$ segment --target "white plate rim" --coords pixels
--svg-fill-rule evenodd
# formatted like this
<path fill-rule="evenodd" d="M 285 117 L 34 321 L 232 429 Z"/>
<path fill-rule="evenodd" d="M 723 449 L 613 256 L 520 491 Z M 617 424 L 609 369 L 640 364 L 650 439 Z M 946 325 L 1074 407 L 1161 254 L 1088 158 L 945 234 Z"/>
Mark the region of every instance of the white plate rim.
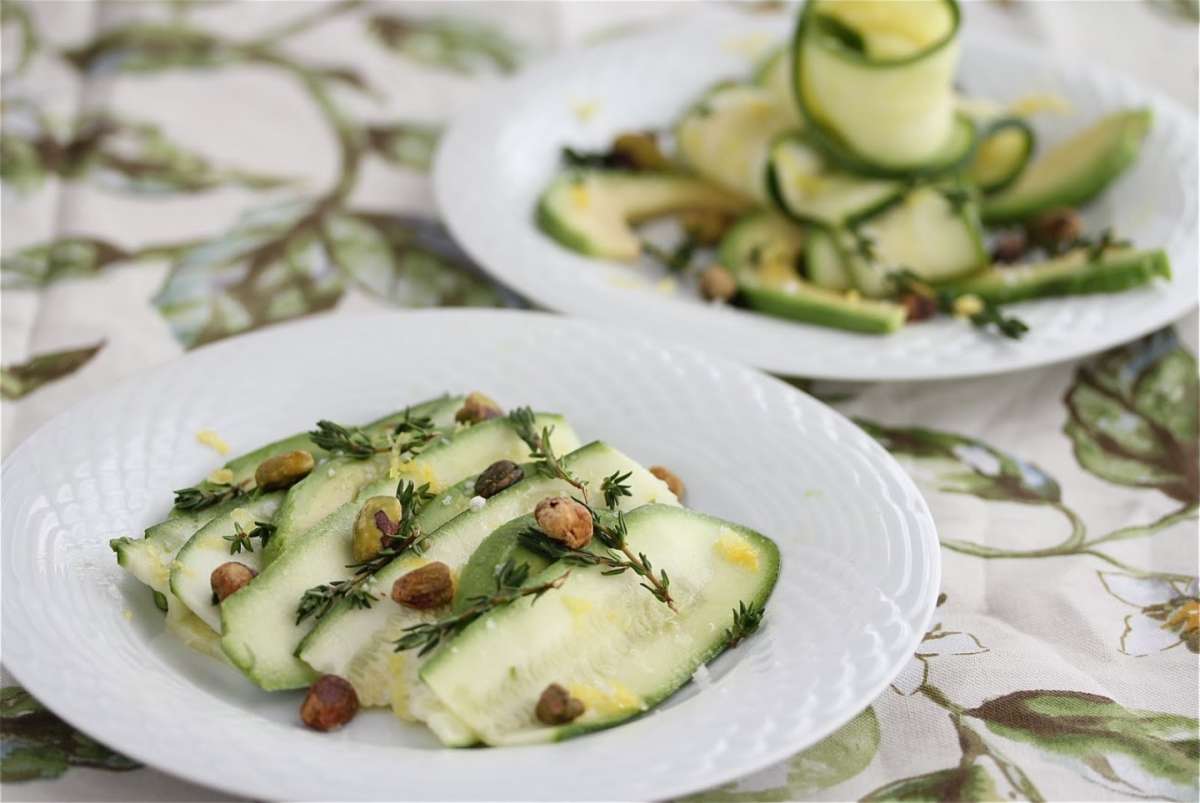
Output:
<path fill-rule="evenodd" d="M 866 447 L 880 460 L 877 466 L 906 488 L 905 502 L 913 516 L 913 537 L 920 541 L 926 556 L 924 587 L 928 589 L 923 609 L 913 621 L 905 647 L 896 651 L 894 659 L 869 690 L 859 692 L 863 705 L 826 720 L 809 733 L 806 744 L 813 744 L 839 728 L 884 691 L 915 651 L 931 622 L 941 582 L 941 554 L 936 528 L 927 504 L 916 485 L 893 458 L 844 415 L 774 377 L 688 347 L 661 347 L 648 337 L 634 335 L 648 347 L 690 354 L 714 365 L 755 375 L 757 380 L 786 393 L 798 395 L 863 436 Z M 56 707 L 55 691 L 48 677 L 28 670 L 19 662 L 13 666 L 6 658 L 5 666 L 19 683 L 66 722 L 144 764 L 189 781 L 235 795 L 250 795 L 262 799 L 277 799 L 269 786 L 238 783 L 211 775 L 211 767 L 202 762 L 180 768 L 167 763 L 151 741 L 128 743 L 110 724 L 89 719 L 87 711 Z M 313 329 L 347 323 L 344 318 L 322 316 L 301 321 L 287 323 L 229 340 L 206 345 L 177 360 L 143 371 L 87 398 L 40 426 L 4 460 L 0 476 L 7 475 L 26 461 L 26 454 L 65 422 L 90 407 L 167 374 L 196 353 L 211 355 L 234 351 L 256 343 L 288 337 L 298 329 Z M 479 322 L 490 318 L 552 320 L 561 324 L 597 329 L 594 323 L 575 321 L 546 313 L 510 310 L 434 310 L 383 313 L 357 318 L 355 325 L 386 326 L 388 322 L 427 318 Z M 785 743 L 758 753 L 752 766 L 736 766 L 703 774 L 653 793 L 653 799 L 676 797 L 710 789 L 787 758 L 803 748 Z M 7 581 L 13 565 L 6 559 L 1 572 Z M 415 797 L 404 795 L 396 799 L 431 799 L 426 793 Z M 8 601 L 11 582 L 4 582 L 4 600 Z M 609 799 L 586 794 L 578 799 Z M 543 799 L 536 790 L 526 799 Z M 452 794 L 443 799 L 473 799 Z M 4 605 L 6 621 L 12 607 Z M 5 554 L 10 539 L 3 538 Z M 503 748 L 508 751 L 539 748 Z"/>

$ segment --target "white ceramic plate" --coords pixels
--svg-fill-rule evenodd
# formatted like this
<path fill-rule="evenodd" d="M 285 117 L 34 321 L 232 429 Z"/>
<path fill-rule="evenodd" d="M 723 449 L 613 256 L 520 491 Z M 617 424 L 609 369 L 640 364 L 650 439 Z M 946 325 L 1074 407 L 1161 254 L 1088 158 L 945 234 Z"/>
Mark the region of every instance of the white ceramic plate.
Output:
<path fill-rule="evenodd" d="M 61 716 L 109 745 L 160 769 L 252 799 L 657 799 L 711 787 L 786 757 L 821 738 L 870 703 L 909 658 L 926 626 L 940 581 L 935 526 L 916 487 L 882 448 L 835 411 L 777 380 L 695 350 L 666 348 L 634 335 L 547 315 L 514 312 L 432 311 L 305 322 L 207 347 L 60 416 L 23 443 L 3 465 L 3 661 L 23 685 Z M 356 422 L 449 389 L 485 389 L 506 405 L 529 403 L 566 413 L 582 438 L 604 438 L 643 462 L 669 464 L 686 480 L 692 506 L 755 527 L 780 543 L 783 570 L 762 632 L 713 666 L 714 684 L 703 690 L 688 686 L 655 713 L 611 730 L 555 745 L 498 749 L 441 749 L 427 732 L 380 711 L 363 712 L 347 729 L 326 736 L 303 729 L 297 718 L 301 693 L 266 694 L 230 667 L 181 647 L 166 630 L 147 590 L 120 571 L 106 541 L 139 531 L 168 512 L 172 489 L 190 484 L 220 462 L 194 439 L 197 430 L 212 426 L 239 451 L 307 427 L 321 416 Z"/>
<path fill-rule="evenodd" d="M 690 101 L 717 80 L 747 76 L 752 64 L 746 45 L 784 40 L 790 26 L 738 16 L 615 41 L 540 63 L 513 81 L 490 92 L 456 122 L 439 149 L 435 170 L 436 195 L 450 230 L 471 255 L 492 274 L 539 305 L 577 315 L 622 322 L 781 374 L 847 380 L 913 380 L 999 373 L 1064 360 L 1132 339 L 1180 317 L 1197 303 L 1197 143 L 1195 119 L 1170 100 L 1100 68 L 1063 64 L 1046 54 L 997 39 L 967 37 L 960 77 L 969 93 L 1009 101 L 1034 93 L 1058 93 L 1076 110 L 1069 116 L 1040 115 L 1035 122 L 1042 143 L 1054 142 L 1109 110 L 1144 105 L 1153 107 L 1157 120 L 1136 165 L 1085 212 L 1089 232 L 1111 224 L 1141 247 L 1166 247 L 1177 275 L 1173 281 L 1121 294 L 1029 302 L 1013 308 L 1033 329 L 1020 343 L 981 333 L 950 318 L 924 323 L 886 337 L 855 334 L 775 319 L 756 313 L 704 304 L 690 285 L 670 291 L 659 284 L 664 271 L 647 261 L 637 268 L 585 258 L 563 248 L 536 229 L 533 213 L 537 197 L 557 169 L 560 146 L 601 148 L 620 130 L 669 127 Z M 576 112 L 582 104 L 593 113 L 586 121 Z"/>

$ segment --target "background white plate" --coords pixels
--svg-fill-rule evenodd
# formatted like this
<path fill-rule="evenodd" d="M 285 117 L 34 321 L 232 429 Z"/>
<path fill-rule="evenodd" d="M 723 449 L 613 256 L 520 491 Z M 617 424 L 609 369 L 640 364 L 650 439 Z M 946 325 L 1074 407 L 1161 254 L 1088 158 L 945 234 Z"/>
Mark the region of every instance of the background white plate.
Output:
<path fill-rule="evenodd" d="M 1039 92 L 1061 95 L 1075 109 L 1069 116 L 1038 115 L 1034 123 L 1042 144 L 1053 143 L 1108 111 L 1133 106 L 1152 106 L 1156 122 L 1136 165 L 1085 212 L 1088 232 L 1110 225 L 1141 247 L 1166 247 L 1173 263 L 1174 281 L 1120 294 L 1045 300 L 1013 307 L 1033 329 L 1020 343 L 981 333 L 951 318 L 927 322 L 886 337 L 855 334 L 775 319 L 756 313 L 704 304 L 691 285 L 665 292 L 657 285 L 665 271 L 647 261 L 637 269 L 584 257 L 564 249 L 537 230 L 533 216 L 536 199 L 558 167 L 560 146 L 603 148 L 619 130 L 668 127 L 703 89 L 721 79 L 746 77 L 753 63 L 746 49 L 785 40 L 791 25 L 737 16 L 624 39 L 543 62 L 493 92 L 459 118 L 439 148 L 434 175 L 437 198 L 450 231 L 483 267 L 537 304 L 568 313 L 635 326 L 781 374 L 847 380 L 913 380 L 997 373 L 1065 360 L 1132 339 L 1180 317 L 1197 303 L 1197 140 L 1195 119 L 1166 97 L 1101 68 L 1060 63 L 1048 54 L 997 39 L 969 36 L 964 46 L 960 82 L 970 94 L 1008 101 Z M 585 121 L 576 111 L 589 103 L 593 115 Z"/>
<path fill-rule="evenodd" d="M 887 453 L 841 415 L 777 380 L 695 350 L 666 348 L 615 330 L 530 312 L 434 311 L 309 321 L 205 347 L 138 380 L 127 382 L 51 422 L 19 446 L 2 467 L 3 661 L 23 685 L 59 715 L 118 750 L 169 772 L 256 799 L 655 799 L 710 787 L 781 759 L 825 736 L 872 701 L 911 655 L 929 621 L 939 584 L 939 553 L 934 524 L 916 487 Z M 324 736 L 301 728 L 296 713 L 302 693 L 264 694 L 231 668 L 186 649 L 167 634 L 148 590 L 123 574 L 106 544 L 110 537 L 136 533 L 168 512 L 172 489 L 192 483 L 220 461 L 193 438 L 200 428 L 213 427 L 239 451 L 309 426 L 320 416 L 356 422 L 445 390 L 482 388 L 507 405 L 529 403 L 566 413 L 583 439 L 602 437 L 643 462 L 668 464 L 687 482 L 690 505 L 755 527 L 777 540 L 783 555 L 782 574 L 762 633 L 714 665 L 711 688 L 688 687 L 657 712 L 621 727 L 557 745 L 456 751 L 439 748 L 428 734 L 381 711 L 364 712 L 345 730 Z"/>

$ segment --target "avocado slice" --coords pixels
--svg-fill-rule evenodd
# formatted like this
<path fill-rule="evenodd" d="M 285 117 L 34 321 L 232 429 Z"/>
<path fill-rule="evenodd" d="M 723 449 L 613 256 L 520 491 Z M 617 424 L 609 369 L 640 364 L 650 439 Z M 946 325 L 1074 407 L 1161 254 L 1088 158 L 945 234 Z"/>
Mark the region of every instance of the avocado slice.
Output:
<path fill-rule="evenodd" d="M 983 203 L 982 216 L 986 223 L 994 224 L 1024 221 L 1050 209 L 1080 206 L 1094 198 L 1134 162 L 1152 123 L 1152 112 L 1148 109 L 1124 110 L 1107 116 L 1063 143 L 1058 144 L 1023 170 L 1018 179 L 1006 189 L 987 198 Z"/>
<path fill-rule="evenodd" d="M 804 231 L 788 221 L 769 212 L 756 212 L 742 219 L 727 233 L 720 246 L 720 261 L 737 279 L 740 296 L 747 306 L 769 314 L 804 322 L 853 331 L 878 334 L 895 331 L 904 324 L 905 308 L 889 302 L 869 300 L 816 286 L 805 280 L 795 267 L 805 249 Z"/>
<path fill-rule="evenodd" d="M 746 208 L 748 201 L 728 193 L 696 177 L 678 173 L 592 170 L 573 170 L 558 176 L 542 194 L 536 212 L 537 223 L 542 230 L 567 248 L 588 255 L 622 261 L 635 261 L 641 253 L 642 244 L 632 226 L 636 223 L 676 212 L 691 210 L 713 210 L 736 213 Z"/>

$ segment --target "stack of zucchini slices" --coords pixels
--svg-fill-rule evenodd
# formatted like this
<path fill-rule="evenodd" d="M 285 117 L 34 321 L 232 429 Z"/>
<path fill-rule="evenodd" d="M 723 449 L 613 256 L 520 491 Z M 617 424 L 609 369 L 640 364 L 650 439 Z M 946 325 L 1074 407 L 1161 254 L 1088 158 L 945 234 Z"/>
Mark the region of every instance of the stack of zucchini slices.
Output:
<path fill-rule="evenodd" d="M 1061 237 L 1041 237 L 1047 217 L 1066 215 L 1095 198 L 1135 160 L 1152 120 L 1143 109 L 1115 112 L 1040 155 L 1028 117 L 998 102 L 964 96 L 956 89 L 961 11 L 956 0 L 811 0 L 802 8 L 792 42 L 769 55 L 746 82 L 721 82 L 693 103 L 673 129 L 675 153 L 671 159 L 573 163 L 542 195 L 537 216 L 545 232 L 574 250 L 609 259 L 636 261 L 644 245 L 633 225 L 651 218 L 682 213 L 720 214 L 733 221 L 720 238 L 716 261 L 733 277 L 737 302 L 759 311 L 804 322 L 868 333 L 888 333 L 939 310 L 993 323 L 995 306 L 1030 298 L 1122 290 L 1169 275 L 1169 264 L 1162 250 L 1137 250 L 1111 236 L 1085 238 L 1076 226 Z M 989 241 L 1018 234 L 1026 247 L 996 257 Z"/>
<path fill-rule="evenodd" d="M 756 628 L 778 576 L 779 554 L 774 543 L 752 530 L 683 508 L 679 478 L 661 468 L 647 469 L 604 442 L 583 443 L 563 416 L 520 408 L 506 415 L 485 396 L 440 397 L 355 428 L 327 422 L 234 459 L 203 482 L 178 492 L 169 518 L 149 528 L 143 538 L 119 538 L 110 543 L 122 567 L 151 588 L 170 629 L 190 645 L 228 662 L 265 691 L 309 689 L 300 711 L 303 723 L 323 731 L 345 724 L 362 707 L 383 706 L 405 720 L 425 723 L 447 746 L 500 745 L 555 740 L 617 724 L 651 709 Z M 585 516 L 589 541 L 562 541 L 541 508 L 573 508 L 572 534 Z"/>

